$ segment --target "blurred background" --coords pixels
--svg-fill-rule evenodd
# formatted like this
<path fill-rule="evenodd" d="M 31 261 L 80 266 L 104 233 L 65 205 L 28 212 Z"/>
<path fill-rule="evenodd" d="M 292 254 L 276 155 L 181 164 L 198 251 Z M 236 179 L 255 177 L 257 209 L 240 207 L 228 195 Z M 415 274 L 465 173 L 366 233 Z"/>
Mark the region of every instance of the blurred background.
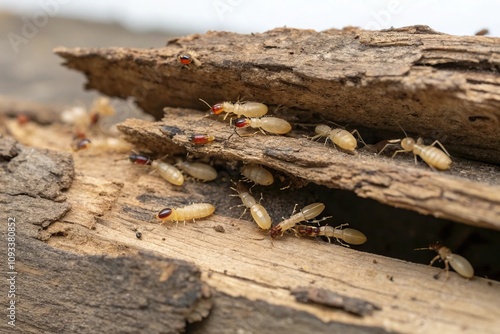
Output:
<path fill-rule="evenodd" d="M 82 75 L 61 67 L 59 58 L 52 53 L 52 49 L 57 46 L 76 47 L 94 47 L 119 46 L 148 48 L 164 46 L 167 40 L 174 36 L 196 33 L 203 33 L 209 30 L 224 30 L 242 33 L 261 32 L 281 26 L 319 30 L 352 26 L 374 30 L 418 24 L 424 24 L 442 32 L 459 35 L 472 35 L 486 27 L 492 36 L 500 34 L 499 3 L 492 1 L 449 1 L 371 0 L 330 1 L 314 0 L 305 1 L 223 0 L 211 0 L 171 1 L 149 0 L 140 1 L 96 0 L 79 1 L 75 0 L 0 0 L 0 95 L 26 100 L 62 104 L 91 101 L 97 94 L 83 91 L 84 80 Z"/>

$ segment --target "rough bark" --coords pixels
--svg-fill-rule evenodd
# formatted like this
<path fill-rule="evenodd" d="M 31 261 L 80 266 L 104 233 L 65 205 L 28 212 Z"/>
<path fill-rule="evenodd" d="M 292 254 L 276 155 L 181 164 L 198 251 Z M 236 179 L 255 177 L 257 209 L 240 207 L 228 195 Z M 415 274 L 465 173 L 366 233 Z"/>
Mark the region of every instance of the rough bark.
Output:
<path fill-rule="evenodd" d="M 35 263 L 19 267 L 20 294 L 25 302 L 18 312 L 19 317 L 32 312 L 25 324 L 33 333 L 62 330 L 63 323 L 74 324 L 72 328 L 91 331 L 90 323 L 98 322 L 112 332 L 140 332 L 143 326 L 155 331 L 168 320 L 173 320 L 162 330 L 180 330 L 190 306 L 169 303 L 172 290 L 179 293 L 193 279 L 197 288 L 199 272 L 190 266 L 178 265 L 182 279 L 175 279 L 177 271 L 172 272 L 172 281 L 187 283 L 178 287 L 165 286 L 157 279 L 165 269 L 175 267 L 169 258 L 192 262 L 200 269 L 202 281 L 214 291 L 211 299 L 214 305 L 205 319 L 186 328 L 194 333 L 265 332 L 287 333 L 291 330 L 340 331 L 351 333 L 417 332 L 430 330 L 493 333 L 499 324 L 500 315 L 496 306 L 499 296 L 498 283 L 478 277 L 468 281 L 452 272 L 449 281 L 432 279 L 438 269 L 313 240 L 286 235 L 272 242 L 251 221 L 239 219 L 241 211 L 229 209 L 239 201 L 230 198 L 230 169 L 221 170 L 217 181 L 209 183 L 186 181 L 182 188 L 170 185 L 143 166 L 135 166 L 125 161 L 125 154 L 91 149 L 72 154 L 76 173 L 71 188 L 63 194 L 72 208 L 69 214 L 60 218 L 34 235 L 48 242 L 47 246 L 32 238 L 23 242 L 34 245 L 21 244 L 23 249 L 33 250 L 19 256 L 18 263 Z M 341 310 L 333 310 L 324 306 L 298 303 L 291 293 L 297 287 L 326 290 L 382 307 L 371 315 L 360 317 Z M 19 131 L 17 121 L 9 121 L 7 125 L 24 143 L 33 143 L 42 148 L 49 146 L 60 151 L 68 151 L 72 133 L 56 125 L 48 127 L 33 125 L 28 132 Z M 211 202 L 217 206 L 216 215 L 180 225 L 159 225 L 153 218 L 158 210 L 166 206 L 178 207 L 193 202 Z M 315 199 L 313 190 L 282 191 L 278 189 L 266 193 L 264 204 L 275 221 L 289 214 L 294 203 L 309 203 Z M 207 310 L 202 288 L 188 292 L 198 297 L 200 310 Z M 19 216 L 19 231 L 29 227 L 25 216 Z M 133 255 L 140 252 L 152 252 L 159 256 Z M 46 314 L 55 310 L 59 323 Z M 201 115 L 188 110 L 187 118 Z M 383 242 L 369 236 L 369 243 Z M 235 142 L 256 138 L 236 138 Z M 172 138 L 181 142 L 183 137 L 179 135 Z M 70 255 L 59 250 L 69 251 L 79 255 Z M 50 301 L 42 308 L 40 301 Z M 269 135 L 265 140 L 278 139 Z M 136 235 L 137 231 L 142 233 L 140 240 Z M 433 255 L 427 254 L 427 262 Z M 122 285 L 115 284 L 121 278 Z"/>
<path fill-rule="evenodd" d="M 65 59 L 65 65 L 86 74 L 88 82 L 85 88 L 98 90 L 107 95 L 125 98 L 133 95 L 141 108 L 159 119 L 165 106 L 206 110 L 206 106 L 197 99 L 202 98 L 212 103 L 235 100 L 241 98 L 287 107 L 285 113 L 300 122 L 321 122 L 320 117 L 362 129 L 366 141 L 375 138 L 393 139 L 402 137 L 401 127 L 411 135 L 440 140 L 453 154 L 492 163 L 500 163 L 500 75 L 500 39 L 481 36 L 454 36 L 438 33 L 425 26 L 412 26 L 404 28 L 375 31 L 366 31 L 355 28 L 319 32 L 282 28 L 259 34 L 243 35 L 224 32 L 210 32 L 204 35 L 194 35 L 170 40 L 165 48 L 144 50 L 138 49 L 55 49 L 56 53 Z M 203 65 L 187 67 L 178 63 L 177 56 L 189 50 L 200 60 Z"/>
<path fill-rule="evenodd" d="M 341 152 L 330 145 L 324 145 L 302 137 L 264 136 L 260 133 L 249 137 L 238 137 L 226 124 L 202 117 L 201 113 L 193 110 L 168 108 L 162 121 L 154 123 L 131 119 L 119 125 L 119 129 L 125 134 L 125 138 L 141 149 L 153 152 L 160 156 L 172 152 L 174 145 L 183 146 L 191 154 L 198 156 L 208 156 L 226 161 L 238 161 L 261 164 L 289 177 L 300 184 L 311 182 L 328 187 L 349 190 L 361 197 L 372 198 L 382 203 L 444 218 L 472 225 L 500 230 L 500 168 L 456 158 L 452 170 L 444 173 L 432 171 L 423 163 L 415 167 L 411 153 L 405 158 L 391 159 L 385 156 L 377 156 L 367 148 L 359 150 L 355 156 Z M 215 134 L 216 142 L 203 146 L 192 145 L 188 140 L 189 134 L 207 132 Z M 170 138 L 160 131 L 164 125 L 175 126 L 183 132 Z"/>

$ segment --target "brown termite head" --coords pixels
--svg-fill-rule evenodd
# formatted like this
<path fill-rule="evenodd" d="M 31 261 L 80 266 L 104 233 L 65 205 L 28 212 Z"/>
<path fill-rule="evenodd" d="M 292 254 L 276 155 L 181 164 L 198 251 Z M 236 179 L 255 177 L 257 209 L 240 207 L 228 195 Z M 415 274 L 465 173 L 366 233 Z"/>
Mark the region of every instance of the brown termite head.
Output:
<path fill-rule="evenodd" d="M 214 141 L 215 139 L 215 137 L 211 135 L 205 134 L 193 134 L 188 137 L 188 140 L 195 145 L 203 145 L 208 144 Z"/>
<path fill-rule="evenodd" d="M 197 58 L 197 54 L 193 51 L 188 51 L 190 52 L 186 52 L 179 54 L 178 58 L 179 62 L 183 65 L 190 66 L 194 65 L 194 66 L 198 67 L 202 65 L 201 60 L 200 62 Z"/>
<path fill-rule="evenodd" d="M 168 220 L 171 215 L 172 215 L 173 211 L 171 208 L 164 208 L 157 213 L 156 218 L 160 220 Z"/>
<path fill-rule="evenodd" d="M 275 238 L 282 233 L 282 230 L 280 225 L 279 224 L 274 226 L 269 230 L 269 233 L 270 237 L 274 239 Z"/>
<path fill-rule="evenodd" d="M 152 161 L 152 159 L 148 156 L 141 154 L 139 154 L 134 152 L 130 154 L 129 154 L 128 158 L 132 163 L 140 165 L 151 165 Z"/>
<path fill-rule="evenodd" d="M 251 124 L 251 120 L 247 118 L 243 117 L 244 118 L 238 118 L 231 124 L 235 127 L 238 128 L 242 128 L 249 127 Z"/>

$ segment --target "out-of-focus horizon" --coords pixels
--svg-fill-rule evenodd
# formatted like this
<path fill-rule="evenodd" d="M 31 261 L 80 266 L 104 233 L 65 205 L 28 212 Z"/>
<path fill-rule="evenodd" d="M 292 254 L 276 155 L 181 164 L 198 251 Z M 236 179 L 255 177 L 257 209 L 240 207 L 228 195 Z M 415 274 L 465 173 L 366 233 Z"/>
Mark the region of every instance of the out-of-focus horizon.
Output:
<path fill-rule="evenodd" d="M 332 28 L 342 28 L 346 26 L 357 26 L 361 28 L 375 30 L 419 24 L 428 25 L 437 31 L 457 35 L 471 35 L 486 27 L 492 36 L 500 36 L 500 21 L 497 17 L 500 10 L 500 3 L 489 1 L 438 1 L 382 0 L 364 1 L 360 0 L 342 1 L 326 1 L 318 0 L 281 2 L 260 0 L 247 1 L 243 0 L 193 0 L 186 2 L 147 0 L 141 2 L 110 0 L 105 1 L 95 0 L 80 1 L 58 0 L 0 0 L 0 12 L 7 12 L 31 19 L 42 11 L 50 15 L 104 23 L 117 23 L 135 32 L 162 31 L 178 34 L 203 33 L 209 30 L 224 30 L 242 33 L 261 32 L 283 26 L 321 31 Z"/>

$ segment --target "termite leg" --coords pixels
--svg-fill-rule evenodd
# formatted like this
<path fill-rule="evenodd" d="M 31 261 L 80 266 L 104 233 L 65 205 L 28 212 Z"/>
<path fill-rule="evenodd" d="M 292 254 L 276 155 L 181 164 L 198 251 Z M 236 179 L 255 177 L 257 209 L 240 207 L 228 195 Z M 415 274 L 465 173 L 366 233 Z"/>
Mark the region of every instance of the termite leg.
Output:
<path fill-rule="evenodd" d="M 386 145 L 376 154 L 379 155 L 389 146 L 392 145 L 394 145 L 401 142 L 401 140 L 397 139 L 399 140 L 393 141 L 395 142 L 388 141 Z"/>
<path fill-rule="evenodd" d="M 333 217 L 334 216 L 327 216 L 322 218 L 318 220 L 315 220 L 317 219 L 310 221 L 307 222 L 309 223 L 315 223 L 319 225 L 320 222 Z"/>
<path fill-rule="evenodd" d="M 438 141 L 440 140 L 436 140 L 429 146 L 435 146 L 437 143 L 443 151 L 449 156 L 450 156 L 450 155 L 443 145 Z"/>
<path fill-rule="evenodd" d="M 336 240 L 340 245 L 350 248 L 350 245 L 346 244 L 347 243 L 342 242 L 342 240 L 338 238 L 336 238 Z"/>
<path fill-rule="evenodd" d="M 350 133 L 354 135 L 356 132 L 356 134 L 358 138 L 363 144 L 365 146 L 367 145 L 364 141 L 357 129 L 354 130 Z"/>
<path fill-rule="evenodd" d="M 393 159 L 396 155 L 403 152 L 407 152 L 406 150 L 402 149 L 403 150 L 399 150 L 395 151 L 391 158 Z M 416 155 L 415 158 L 416 159 Z M 416 160 L 415 161 L 416 164 Z"/>
<path fill-rule="evenodd" d="M 349 223 L 345 223 L 340 225 L 336 227 L 334 228 L 336 229 L 341 229 L 345 226 L 349 226 Z"/>
<path fill-rule="evenodd" d="M 438 255 L 434 257 L 431 261 L 429 265 L 432 266 L 434 262 L 440 258 L 440 255 Z"/>

